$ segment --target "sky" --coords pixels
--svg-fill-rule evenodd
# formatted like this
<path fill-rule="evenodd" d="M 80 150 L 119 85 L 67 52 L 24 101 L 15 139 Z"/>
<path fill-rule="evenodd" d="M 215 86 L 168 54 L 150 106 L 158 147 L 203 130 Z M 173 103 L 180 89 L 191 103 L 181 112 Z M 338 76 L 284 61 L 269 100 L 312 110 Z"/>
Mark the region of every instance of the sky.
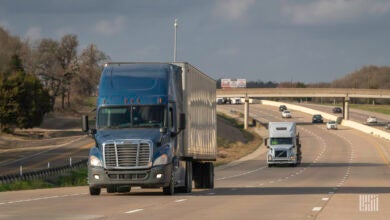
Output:
<path fill-rule="evenodd" d="M 368 65 L 389 66 L 390 58 L 390 0 L 169 0 L 0 0 L 0 25 L 14 35 L 33 44 L 44 37 L 59 40 L 66 34 L 76 34 L 79 41 L 79 52 L 91 43 L 110 56 L 112 61 L 150 61 L 169 62 L 173 61 L 174 35 L 174 18 L 178 19 L 177 40 L 177 61 L 187 61 L 215 79 L 224 78 L 243 78 L 251 81 L 298 82 L 312 83 L 321 82 L 330 82 Z"/>

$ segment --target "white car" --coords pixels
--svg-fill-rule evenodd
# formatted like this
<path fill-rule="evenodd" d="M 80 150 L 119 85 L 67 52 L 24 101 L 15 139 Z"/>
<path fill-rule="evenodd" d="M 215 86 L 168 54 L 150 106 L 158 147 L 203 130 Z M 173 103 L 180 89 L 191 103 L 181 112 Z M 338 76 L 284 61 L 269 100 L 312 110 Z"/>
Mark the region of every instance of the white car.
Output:
<path fill-rule="evenodd" d="M 366 122 L 370 124 L 373 123 L 377 123 L 378 122 L 376 117 L 372 116 L 369 116 L 366 121 Z"/>
<path fill-rule="evenodd" d="M 291 118 L 292 117 L 290 111 L 286 110 L 285 109 L 282 113 L 282 117 L 285 118 Z"/>
<path fill-rule="evenodd" d="M 336 121 L 328 121 L 326 125 L 326 126 L 328 130 L 331 129 L 337 129 L 337 125 Z"/>

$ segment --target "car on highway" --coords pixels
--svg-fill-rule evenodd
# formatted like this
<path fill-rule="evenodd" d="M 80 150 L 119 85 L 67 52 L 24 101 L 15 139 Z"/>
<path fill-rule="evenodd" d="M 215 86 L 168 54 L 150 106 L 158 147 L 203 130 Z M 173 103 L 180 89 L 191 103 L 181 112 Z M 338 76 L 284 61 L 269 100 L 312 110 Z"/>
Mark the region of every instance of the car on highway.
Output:
<path fill-rule="evenodd" d="M 337 125 L 336 121 L 330 120 L 332 121 L 328 121 L 326 124 L 326 126 L 328 130 L 331 129 L 337 129 Z"/>
<path fill-rule="evenodd" d="M 376 117 L 372 116 L 369 116 L 366 121 L 367 124 L 374 124 L 378 122 Z"/>
<path fill-rule="evenodd" d="M 282 112 L 288 109 L 287 108 L 285 105 L 280 105 L 279 107 L 279 111 Z"/>
<path fill-rule="evenodd" d="M 313 115 L 312 119 L 312 123 L 323 123 L 323 119 L 322 115 L 318 114 L 314 114 L 316 115 Z"/>
<path fill-rule="evenodd" d="M 334 107 L 332 110 L 333 113 L 342 113 L 342 109 L 339 107 Z"/>
<path fill-rule="evenodd" d="M 291 112 L 288 110 L 284 110 L 282 113 L 282 118 L 291 118 L 292 116 L 291 117 Z"/>

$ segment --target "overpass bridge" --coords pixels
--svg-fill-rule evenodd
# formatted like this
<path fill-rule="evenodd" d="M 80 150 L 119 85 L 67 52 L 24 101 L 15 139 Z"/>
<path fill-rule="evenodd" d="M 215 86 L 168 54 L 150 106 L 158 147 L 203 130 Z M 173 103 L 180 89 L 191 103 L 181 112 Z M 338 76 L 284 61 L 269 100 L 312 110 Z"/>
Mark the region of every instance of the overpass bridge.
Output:
<path fill-rule="evenodd" d="M 363 98 L 386 99 L 390 99 L 390 89 L 363 89 L 341 88 L 232 88 L 230 89 L 217 89 L 217 97 L 225 97 L 229 98 L 236 97 L 242 97 L 246 98 L 245 105 L 245 113 L 244 124 L 245 130 L 248 126 L 249 102 L 249 98 L 303 98 L 310 97 L 339 98 L 343 98 L 343 113 L 344 119 L 349 120 L 349 104 L 350 98 Z"/>

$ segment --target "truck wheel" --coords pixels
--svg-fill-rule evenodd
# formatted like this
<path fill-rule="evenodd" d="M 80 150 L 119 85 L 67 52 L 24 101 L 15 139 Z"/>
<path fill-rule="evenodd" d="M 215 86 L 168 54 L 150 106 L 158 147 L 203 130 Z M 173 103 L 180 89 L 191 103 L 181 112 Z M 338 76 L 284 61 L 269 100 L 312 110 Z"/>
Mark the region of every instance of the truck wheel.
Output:
<path fill-rule="evenodd" d="M 107 192 L 108 193 L 116 193 L 117 191 L 117 186 L 115 185 L 111 185 L 107 186 L 107 190 L 106 188 Z"/>
<path fill-rule="evenodd" d="M 204 183 L 204 188 L 214 189 L 214 168 L 213 163 L 209 162 L 207 163 L 205 163 L 203 169 L 204 167 L 204 179 L 203 177 Z"/>
<path fill-rule="evenodd" d="M 174 181 L 174 176 L 173 171 L 174 173 L 173 169 L 172 172 L 169 183 L 169 186 L 165 187 L 163 187 L 163 193 L 166 195 L 173 195 L 175 190 Z"/>
<path fill-rule="evenodd" d="M 96 196 L 100 195 L 101 191 L 101 188 L 89 187 L 90 195 L 95 196 Z"/>

